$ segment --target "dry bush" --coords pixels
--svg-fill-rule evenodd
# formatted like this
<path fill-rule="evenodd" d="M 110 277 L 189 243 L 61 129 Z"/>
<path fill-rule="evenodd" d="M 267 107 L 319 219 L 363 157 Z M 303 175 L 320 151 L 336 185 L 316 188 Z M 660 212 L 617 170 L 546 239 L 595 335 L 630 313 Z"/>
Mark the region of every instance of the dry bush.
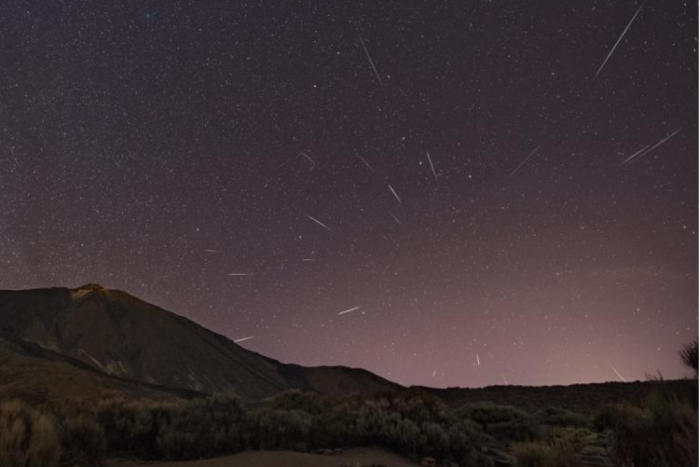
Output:
<path fill-rule="evenodd" d="M 248 430 L 253 446 L 260 449 L 290 449 L 303 451 L 307 449 L 312 423 L 312 417 L 306 412 L 294 409 L 290 410 L 260 409 L 250 413 L 248 417 Z"/>
<path fill-rule="evenodd" d="M 97 464 L 104 458 L 106 451 L 106 439 L 103 428 L 94 420 L 84 415 L 77 416 L 67 416 L 61 419 L 59 426 L 60 438 L 62 450 L 62 464 L 71 466 L 78 465 L 93 466 Z"/>
<path fill-rule="evenodd" d="M 686 366 L 694 371 L 697 377 L 698 371 L 698 342 L 697 338 L 694 342 L 684 345 L 679 352 L 682 361 Z"/>
<path fill-rule="evenodd" d="M 692 406 L 672 393 L 657 389 L 638 406 L 625 406 L 620 408 L 617 418 L 617 422 L 612 432 L 612 451 L 614 460 L 621 465 L 639 467 L 667 467 L 684 466 L 689 467 L 698 465 L 698 413 Z"/>
<path fill-rule="evenodd" d="M 534 413 L 534 417 L 537 422 L 541 424 L 565 427 L 566 426 L 573 426 L 582 427 L 588 424 L 588 418 L 584 415 L 560 408 L 548 408 Z"/>
<path fill-rule="evenodd" d="M 178 410 L 178 405 L 173 403 L 157 403 L 145 401 L 135 402 L 130 402 L 119 399 L 113 399 L 100 404 L 96 409 L 96 418 L 105 433 L 107 448 L 110 453 L 137 457 L 146 459 L 158 457 L 158 437 L 160 433 L 160 427 L 169 423 L 173 413 Z"/>
<path fill-rule="evenodd" d="M 0 407 L 0 466 L 25 467 L 54 467 L 58 465 L 61 455 L 61 449 L 57 433 L 50 419 L 37 411 L 20 402 L 4 402 Z"/>
<path fill-rule="evenodd" d="M 574 449 L 570 444 L 560 441 L 554 441 L 549 443 L 537 442 L 532 442 L 518 443 L 514 445 L 513 451 L 516 458 L 518 467 L 573 467 L 578 466 Z"/>
<path fill-rule="evenodd" d="M 499 440 L 525 441 L 536 440 L 539 436 L 539 426 L 534 418 L 529 414 L 521 410 L 508 406 L 503 406 L 487 402 L 480 402 L 476 403 L 468 404 L 458 410 L 458 416 L 471 420 L 480 425 L 487 434 Z"/>
<path fill-rule="evenodd" d="M 596 411 L 593 417 L 593 427 L 600 432 L 607 430 L 611 430 L 615 428 L 619 419 L 621 407 L 619 406 L 609 404 L 603 406 Z"/>
<path fill-rule="evenodd" d="M 214 396 L 205 400 L 196 401 L 177 407 L 158 428 L 157 446 L 159 457 L 178 460 L 202 458 L 234 453 L 245 449 L 245 413 L 237 397 Z"/>

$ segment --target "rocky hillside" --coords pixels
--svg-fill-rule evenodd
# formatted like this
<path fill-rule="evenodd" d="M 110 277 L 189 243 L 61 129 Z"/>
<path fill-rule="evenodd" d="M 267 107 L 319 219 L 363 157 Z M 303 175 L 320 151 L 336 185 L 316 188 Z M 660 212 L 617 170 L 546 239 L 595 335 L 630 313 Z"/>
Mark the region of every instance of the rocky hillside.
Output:
<path fill-rule="evenodd" d="M 22 349 L 33 346 L 108 375 L 127 380 L 206 393 L 234 393 L 246 400 L 262 399 L 292 388 L 334 394 L 366 393 L 398 387 L 392 383 L 364 370 L 341 367 L 306 367 L 285 364 L 244 349 L 230 340 L 180 316 L 138 299 L 124 292 L 90 284 L 76 289 L 56 288 L 19 291 L 0 291 L 0 338 Z"/>

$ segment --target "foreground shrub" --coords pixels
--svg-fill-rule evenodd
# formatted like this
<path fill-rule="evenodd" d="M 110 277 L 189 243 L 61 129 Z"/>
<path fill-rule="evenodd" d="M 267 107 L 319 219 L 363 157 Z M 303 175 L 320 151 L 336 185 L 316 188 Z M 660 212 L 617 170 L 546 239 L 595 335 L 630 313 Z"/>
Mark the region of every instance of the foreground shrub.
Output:
<path fill-rule="evenodd" d="M 319 415 L 327 411 L 332 409 L 334 405 L 330 399 L 321 395 L 316 393 L 305 392 L 296 389 L 285 392 L 268 401 L 271 408 L 279 410 L 300 410 L 312 415 Z"/>
<path fill-rule="evenodd" d="M 694 342 L 684 345 L 679 352 L 679 354 L 684 365 L 691 369 L 695 372 L 696 378 L 698 374 L 698 342 L 697 338 Z"/>
<path fill-rule="evenodd" d="M 587 428 L 567 426 L 568 427 L 556 427 L 548 433 L 547 439 L 555 442 L 561 442 L 572 447 L 577 453 L 585 451 L 601 452 L 605 453 L 605 444 L 601 437 L 596 433 Z"/>
<path fill-rule="evenodd" d="M 310 432 L 312 421 L 310 414 L 300 410 L 287 410 L 262 409 L 252 412 L 249 416 L 248 428 L 251 446 L 257 449 L 288 449 L 305 451 L 307 447 L 307 439 Z"/>
<path fill-rule="evenodd" d="M 617 422 L 612 432 L 612 448 L 613 458 L 619 465 L 641 467 L 698 466 L 698 415 L 691 405 L 673 395 L 657 390 L 648 397 L 639 407 L 627 406 L 620 408 L 617 417 Z"/>
<path fill-rule="evenodd" d="M 58 436 L 54 427 L 49 419 L 35 410 L 19 402 L 7 402 L 0 405 L 0 466 L 25 467 L 53 467 L 59 464 L 61 452 Z"/>
<path fill-rule="evenodd" d="M 225 396 L 214 396 L 209 398 L 177 403 L 127 402 L 117 399 L 111 400 L 99 406 L 96 414 L 97 420 L 104 430 L 107 448 L 110 452 L 145 459 L 159 458 L 177 460 L 193 459 L 228 454 L 240 451 L 246 447 L 245 432 L 246 416 L 237 398 Z"/>
<path fill-rule="evenodd" d="M 389 393 L 372 398 L 358 397 L 337 398 L 293 391 L 263 402 L 245 411 L 236 398 L 220 397 L 168 403 L 127 400 L 117 397 L 109 398 L 93 408 L 69 400 L 52 407 L 57 430 L 36 412 L 26 412 L 41 419 L 35 423 L 26 422 L 27 430 L 43 430 L 52 435 L 56 452 L 54 464 L 27 463 L 16 457 L 0 458 L 0 467 L 54 467 L 59 458 L 64 465 L 94 466 L 99 464 L 107 455 L 148 460 L 161 459 L 178 460 L 195 459 L 225 455 L 248 449 L 288 449 L 300 451 L 367 446 L 380 446 L 417 460 L 425 456 L 434 457 L 440 461 L 475 466 L 488 465 L 489 461 L 477 448 L 484 442 L 493 439 L 484 432 L 483 425 L 492 436 L 519 439 L 533 436 L 537 429 L 531 416 L 508 407 L 496 406 L 475 406 L 466 411 L 478 418 L 479 424 L 467 416 L 448 409 L 441 400 L 422 391 L 410 391 L 398 394 Z M 31 446 L 28 435 L 15 435 L 16 442 L 5 436 L 5 446 Z M 59 438 L 64 450 L 60 458 Z"/>
<path fill-rule="evenodd" d="M 309 435 L 310 443 L 310 448 L 325 448 L 337 446 L 355 446 L 363 444 L 364 436 L 361 436 L 355 409 L 350 402 L 343 402 L 329 410 L 316 416 Z"/>
<path fill-rule="evenodd" d="M 114 399 L 101 404 L 97 409 L 97 421 L 103 427 L 107 443 L 107 448 L 110 452 L 147 459 L 158 457 L 158 437 L 162 427 L 168 424 L 173 414 L 179 407 L 175 404 L 164 404 L 148 402 L 128 402 L 118 399 Z"/>
<path fill-rule="evenodd" d="M 437 398 L 420 391 L 411 391 L 397 395 L 388 395 L 367 400 L 363 398 L 347 398 L 342 401 L 332 400 L 321 396 L 290 392 L 268 401 L 266 406 L 249 413 L 249 445 L 256 449 L 325 449 L 372 445 L 385 447 L 415 460 L 427 456 L 464 465 L 483 465 L 486 461 L 482 459 L 475 446 L 486 438 L 480 426 L 469 420 L 457 417 Z"/>
<path fill-rule="evenodd" d="M 559 408 L 548 408 L 537 412 L 533 415 L 536 421 L 541 424 L 565 427 L 566 426 L 571 426 L 580 427 L 585 426 L 588 422 L 587 416 Z"/>
<path fill-rule="evenodd" d="M 517 441 L 530 441 L 538 438 L 539 434 L 539 428 L 535 419 L 525 412 L 508 406 L 503 406 L 487 402 L 481 402 L 463 406 L 458 412 L 459 416 L 472 420 L 481 426 L 487 434 L 497 439 Z"/>
<path fill-rule="evenodd" d="M 605 405 L 596 411 L 593 417 L 593 426 L 597 431 L 602 432 L 606 430 L 611 430 L 615 428 L 620 416 L 620 407 L 613 405 Z"/>
<path fill-rule="evenodd" d="M 161 458 L 177 460 L 194 459 L 234 453 L 245 449 L 244 430 L 245 414 L 237 398 L 218 396 L 204 400 L 194 401 L 185 405 L 173 407 L 166 417 L 161 418 L 157 438 L 157 452 Z"/>
<path fill-rule="evenodd" d="M 59 435 L 62 452 L 62 464 L 71 466 L 76 465 L 94 465 L 99 463 L 104 457 L 106 450 L 106 438 L 101 426 L 93 419 L 91 419 L 84 415 L 78 416 L 67 416 L 63 417 L 59 425 Z"/>
<path fill-rule="evenodd" d="M 481 455 L 475 447 L 486 441 L 487 438 L 479 426 L 473 422 L 468 420 L 456 420 L 454 424 L 450 425 L 447 432 L 449 447 L 447 452 L 432 453 L 437 457 L 454 461 L 460 465 L 481 466 L 487 466 L 491 465 L 491 460 Z"/>
<path fill-rule="evenodd" d="M 578 465 L 573 447 L 567 443 L 559 441 L 545 443 L 535 442 L 518 443 L 514 445 L 513 452 L 517 460 L 518 467 L 574 467 Z"/>

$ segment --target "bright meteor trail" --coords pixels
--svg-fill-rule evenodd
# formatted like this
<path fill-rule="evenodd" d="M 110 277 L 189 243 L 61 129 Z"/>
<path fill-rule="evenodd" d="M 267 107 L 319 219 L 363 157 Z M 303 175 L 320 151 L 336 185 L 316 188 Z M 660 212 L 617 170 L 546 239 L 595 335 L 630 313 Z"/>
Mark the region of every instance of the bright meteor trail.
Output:
<path fill-rule="evenodd" d="M 357 310 L 360 309 L 360 306 L 357 306 L 340 312 L 339 311 L 338 315 L 343 315 Z"/>
<path fill-rule="evenodd" d="M 593 79 L 595 80 L 598 76 L 614 52 L 618 45 L 625 35 L 637 16 L 643 7 L 641 5 L 637 10 L 628 24 L 608 54 L 596 73 Z"/>
<path fill-rule="evenodd" d="M 511 173 L 510 176 L 511 176 L 515 175 L 520 168 L 538 151 L 539 147 L 539 146 L 533 150 Z"/>
<path fill-rule="evenodd" d="M 313 217 L 309 215 L 307 215 L 307 219 L 308 218 L 323 228 L 331 232 L 332 232 L 332 229 L 325 224 Z"/>
<path fill-rule="evenodd" d="M 364 43 L 361 38 L 359 40 L 365 53 L 370 64 L 374 72 L 374 73 L 382 88 L 384 90 L 384 86 L 380 76 L 370 55 Z"/>

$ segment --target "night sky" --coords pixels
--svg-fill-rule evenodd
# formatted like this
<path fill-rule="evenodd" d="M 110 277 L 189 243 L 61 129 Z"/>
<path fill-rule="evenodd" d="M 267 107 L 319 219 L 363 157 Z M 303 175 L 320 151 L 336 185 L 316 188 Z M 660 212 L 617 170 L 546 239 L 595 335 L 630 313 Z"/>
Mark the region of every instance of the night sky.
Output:
<path fill-rule="evenodd" d="M 644 379 L 645 373 L 676 377 L 684 374 L 676 350 L 698 334 L 698 118 L 697 3 L 677 0 L 593 2 L 522 1 L 134 1 L 18 1 L 0 3 L 0 289 L 98 284 L 123 290 L 189 318 L 260 353 L 289 363 L 361 366 L 399 383 L 437 386 L 530 385 Z"/>

